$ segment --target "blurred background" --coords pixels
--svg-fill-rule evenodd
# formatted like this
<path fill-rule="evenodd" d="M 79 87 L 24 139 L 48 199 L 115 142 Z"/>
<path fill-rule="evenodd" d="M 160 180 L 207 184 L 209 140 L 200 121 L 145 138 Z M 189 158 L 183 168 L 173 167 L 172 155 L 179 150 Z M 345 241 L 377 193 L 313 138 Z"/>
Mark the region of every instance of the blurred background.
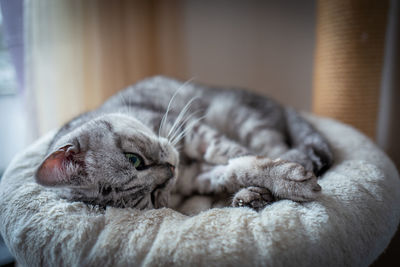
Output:
<path fill-rule="evenodd" d="M 152 0 L 144 1 L 112 0 L 0 0 L 0 174 L 4 171 L 14 155 L 49 130 L 58 127 L 79 113 L 95 108 L 115 92 L 148 76 L 162 74 L 185 80 L 195 77 L 195 81 L 214 85 L 242 87 L 271 97 L 286 105 L 305 111 L 337 119 L 354 126 L 374 140 L 400 167 L 400 127 L 398 121 L 400 113 L 399 3 L 395 0 L 310 0 L 306 1 L 286 0 L 245 1 L 235 0 Z M 383 255 L 376 265 L 387 264 L 400 250 L 398 236 L 388 252 Z M 13 262 L 0 241 L 0 265 Z"/>

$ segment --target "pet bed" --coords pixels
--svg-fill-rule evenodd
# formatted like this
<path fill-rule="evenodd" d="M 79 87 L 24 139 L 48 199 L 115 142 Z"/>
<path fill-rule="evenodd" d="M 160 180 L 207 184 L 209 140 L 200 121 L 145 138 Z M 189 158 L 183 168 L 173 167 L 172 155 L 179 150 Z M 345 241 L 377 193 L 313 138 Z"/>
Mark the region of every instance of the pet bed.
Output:
<path fill-rule="evenodd" d="M 33 179 L 34 169 L 43 157 L 48 143 L 54 132 L 45 136 L 16 157 L 5 173 L 0 185 L 0 231 L 17 262 L 25 266 L 127 266 L 131 265 L 162 266 L 170 265 L 185 266 L 366 266 L 372 263 L 383 251 L 394 234 L 400 219 L 400 182 L 398 173 L 392 162 L 367 138 L 352 128 L 332 120 L 307 115 L 308 119 L 327 137 L 334 151 L 335 165 L 323 175 L 319 182 L 323 189 L 321 197 L 317 201 L 304 203 L 282 200 L 274 203 L 258 213 L 248 208 L 210 208 L 210 201 L 205 197 L 196 197 L 187 200 L 183 207 L 190 214 L 201 208 L 207 210 L 189 216 L 168 208 L 144 211 L 129 209 L 107 208 L 105 211 L 79 202 L 72 203 L 58 198 L 52 191 L 36 184 Z"/>

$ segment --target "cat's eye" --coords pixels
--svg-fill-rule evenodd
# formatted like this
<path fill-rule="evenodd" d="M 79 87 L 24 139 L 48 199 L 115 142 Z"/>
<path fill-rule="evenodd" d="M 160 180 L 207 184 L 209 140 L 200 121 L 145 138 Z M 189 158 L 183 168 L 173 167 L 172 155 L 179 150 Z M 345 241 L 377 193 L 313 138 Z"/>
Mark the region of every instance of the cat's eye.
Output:
<path fill-rule="evenodd" d="M 126 158 L 132 163 L 135 168 L 139 170 L 143 169 L 144 165 L 144 161 L 142 157 L 134 153 L 124 153 Z"/>

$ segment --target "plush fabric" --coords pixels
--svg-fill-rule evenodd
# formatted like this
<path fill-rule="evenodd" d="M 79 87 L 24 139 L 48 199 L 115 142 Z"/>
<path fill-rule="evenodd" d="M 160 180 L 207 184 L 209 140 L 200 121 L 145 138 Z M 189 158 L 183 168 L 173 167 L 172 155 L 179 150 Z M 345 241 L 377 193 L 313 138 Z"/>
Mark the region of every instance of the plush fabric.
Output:
<path fill-rule="evenodd" d="M 400 182 L 398 173 L 391 161 L 368 139 L 350 127 L 331 120 L 308 116 L 309 120 L 328 138 L 334 150 L 335 164 L 319 181 L 323 189 L 321 197 L 316 201 L 308 203 L 298 203 L 287 200 L 278 201 L 258 213 L 247 208 L 211 208 L 190 217 L 168 208 L 145 211 L 126 209 L 108 208 L 103 211 L 78 202 L 72 203 L 59 198 L 50 190 L 36 184 L 33 179 L 34 170 L 44 155 L 48 143 L 54 133 L 50 133 L 18 155 L 10 165 L 0 183 L 0 230 L 7 244 L 19 263 L 25 266 L 119 266 L 135 265 L 160 266 L 173 264 L 179 266 L 364 266 L 372 263 L 387 246 L 397 227 L 400 217 Z M 205 197 L 198 196 L 185 202 L 184 209 L 189 213 L 197 209 L 209 208 L 211 202 Z"/>

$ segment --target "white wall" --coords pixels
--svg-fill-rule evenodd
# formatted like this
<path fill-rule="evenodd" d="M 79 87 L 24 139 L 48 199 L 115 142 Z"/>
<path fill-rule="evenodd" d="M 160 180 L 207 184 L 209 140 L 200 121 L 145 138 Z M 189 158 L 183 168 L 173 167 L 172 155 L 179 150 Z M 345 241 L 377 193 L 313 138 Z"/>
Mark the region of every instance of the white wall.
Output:
<path fill-rule="evenodd" d="M 206 1 L 189 0 L 184 2 L 183 36 L 186 58 L 187 75 L 196 77 L 196 80 L 218 85 L 225 85 L 242 86 L 269 95 L 283 103 L 305 110 L 311 110 L 312 73 L 315 36 L 315 1 L 240 1 L 236 0 Z"/>

